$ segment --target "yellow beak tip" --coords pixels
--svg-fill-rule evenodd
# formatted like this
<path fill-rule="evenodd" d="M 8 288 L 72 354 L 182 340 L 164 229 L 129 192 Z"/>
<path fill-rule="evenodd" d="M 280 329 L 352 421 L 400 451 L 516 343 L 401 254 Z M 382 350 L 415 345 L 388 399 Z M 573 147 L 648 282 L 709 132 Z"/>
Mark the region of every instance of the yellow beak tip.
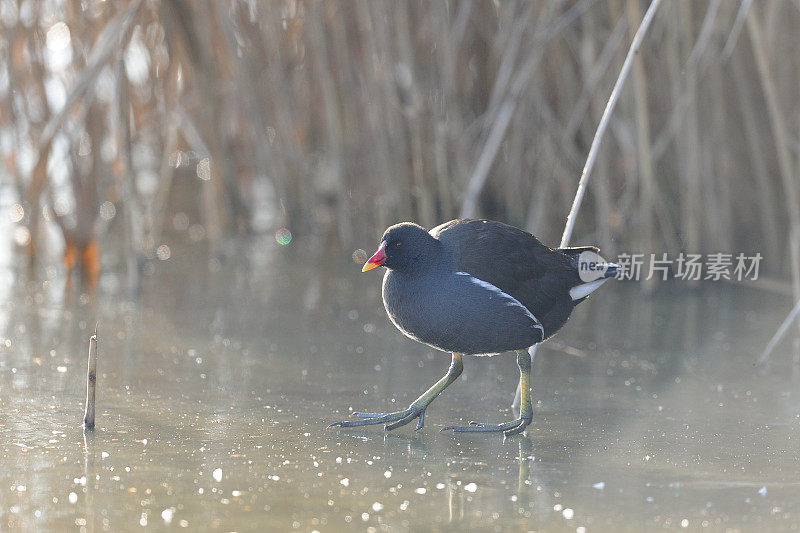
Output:
<path fill-rule="evenodd" d="M 374 263 L 368 262 L 364 264 L 362 268 L 362 272 L 366 272 L 373 269 L 381 265 Z"/>

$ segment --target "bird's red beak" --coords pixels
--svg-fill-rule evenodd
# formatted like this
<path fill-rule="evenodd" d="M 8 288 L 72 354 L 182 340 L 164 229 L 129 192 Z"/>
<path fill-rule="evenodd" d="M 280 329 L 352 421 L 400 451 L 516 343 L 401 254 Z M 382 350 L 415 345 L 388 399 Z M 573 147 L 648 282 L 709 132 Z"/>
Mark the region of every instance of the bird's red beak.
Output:
<path fill-rule="evenodd" d="M 384 251 L 387 242 L 383 241 L 380 245 L 378 249 L 373 256 L 369 258 L 362 268 L 362 272 L 366 272 L 384 264 L 386 260 L 386 255 Z"/>

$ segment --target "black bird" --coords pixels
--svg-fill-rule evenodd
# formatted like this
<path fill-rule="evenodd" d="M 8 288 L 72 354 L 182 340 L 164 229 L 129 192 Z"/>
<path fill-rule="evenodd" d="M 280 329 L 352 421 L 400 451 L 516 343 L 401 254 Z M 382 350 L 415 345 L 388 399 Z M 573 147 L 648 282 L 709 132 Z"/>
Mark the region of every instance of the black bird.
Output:
<path fill-rule="evenodd" d="M 457 432 L 503 431 L 506 436 L 522 432 L 533 420 L 530 388 L 531 348 L 554 334 L 563 326 L 575 306 L 617 272 L 617 265 L 602 262 L 595 247 L 551 249 L 527 232 L 499 222 L 474 219 L 458 219 L 443 224 L 429 231 L 416 224 L 406 222 L 389 227 L 383 235 L 378 250 L 363 266 L 364 272 L 380 266 L 387 267 L 383 282 L 382 296 L 389 318 L 405 335 L 438 349 L 452 353 L 452 361 L 447 374 L 403 411 L 388 413 L 353 413 L 362 419 L 334 423 L 329 426 L 350 427 L 385 423 L 387 432 L 418 418 L 417 430 L 423 426 L 426 407 L 462 373 L 462 355 L 490 355 L 516 350 L 520 374 L 521 401 L 519 418 L 503 424 L 470 423 L 469 427 L 446 427 Z"/>

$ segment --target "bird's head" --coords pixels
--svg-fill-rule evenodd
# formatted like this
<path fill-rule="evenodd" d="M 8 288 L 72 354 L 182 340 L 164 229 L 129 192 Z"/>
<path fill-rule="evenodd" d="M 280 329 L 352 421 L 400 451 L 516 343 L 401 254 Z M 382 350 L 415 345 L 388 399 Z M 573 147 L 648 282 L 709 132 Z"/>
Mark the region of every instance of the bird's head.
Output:
<path fill-rule="evenodd" d="M 410 271 L 426 267 L 432 264 L 441 253 L 440 248 L 441 243 L 422 227 L 413 223 L 405 222 L 388 227 L 383 235 L 378 249 L 373 256 L 369 258 L 362 268 L 363 273 L 382 265 L 394 271 Z"/>

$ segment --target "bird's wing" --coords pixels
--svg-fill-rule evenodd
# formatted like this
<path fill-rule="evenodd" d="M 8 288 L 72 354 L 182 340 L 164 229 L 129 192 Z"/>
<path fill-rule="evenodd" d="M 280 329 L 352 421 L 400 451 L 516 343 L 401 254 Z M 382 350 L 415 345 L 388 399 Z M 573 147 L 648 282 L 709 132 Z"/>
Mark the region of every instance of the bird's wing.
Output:
<path fill-rule="evenodd" d="M 532 235 L 522 230 L 499 222 L 475 219 L 460 219 L 445 223 L 431 230 L 431 234 L 450 247 L 453 251 L 456 270 L 466 272 L 497 287 L 517 299 L 537 317 L 545 317 L 560 301 L 568 297 L 570 288 L 580 283 L 577 270 L 568 256 L 544 245 Z"/>

